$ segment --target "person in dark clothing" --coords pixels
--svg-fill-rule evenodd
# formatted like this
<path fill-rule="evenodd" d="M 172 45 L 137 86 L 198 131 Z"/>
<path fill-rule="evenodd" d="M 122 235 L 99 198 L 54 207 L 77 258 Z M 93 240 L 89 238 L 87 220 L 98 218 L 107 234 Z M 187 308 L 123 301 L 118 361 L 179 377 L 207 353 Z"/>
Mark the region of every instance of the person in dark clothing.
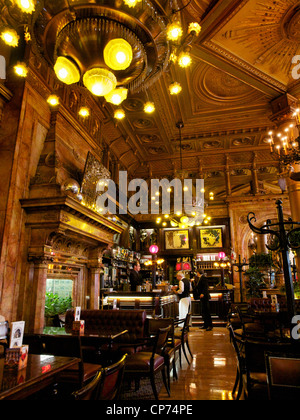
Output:
<path fill-rule="evenodd" d="M 201 270 L 196 270 L 196 278 L 193 285 L 194 292 L 199 296 L 201 302 L 202 308 L 202 315 L 204 323 L 203 327 L 200 327 L 200 329 L 205 329 L 206 331 L 210 331 L 213 329 L 209 300 L 210 302 L 210 297 L 207 279 L 206 278 L 206 274 Z"/>
<path fill-rule="evenodd" d="M 142 285 L 142 279 L 139 273 L 140 269 L 140 265 L 138 261 L 134 263 L 133 270 L 130 271 L 130 275 L 129 280 L 130 278 L 131 291 L 135 291 L 137 290 L 137 286 Z"/>

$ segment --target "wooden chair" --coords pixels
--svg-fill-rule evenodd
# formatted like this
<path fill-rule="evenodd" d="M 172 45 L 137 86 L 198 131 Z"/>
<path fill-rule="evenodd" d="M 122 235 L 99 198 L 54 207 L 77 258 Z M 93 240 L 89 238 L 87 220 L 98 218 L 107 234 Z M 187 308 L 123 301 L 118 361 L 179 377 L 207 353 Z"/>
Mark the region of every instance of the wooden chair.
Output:
<path fill-rule="evenodd" d="M 181 345 L 181 339 L 175 339 L 174 334 L 174 318 L 152 318 L 148 320 L 148 335 L 151 336 L 156 335 L 160 328 L 164 328 L 171 327 L 170 333 L 168 339 L 167 345 L 164 351 L 165 363 L 167 370 L 168 386 L 170 390 L 170 378 L 171 364 L 172 366 L 173 374 L 173 378 L 178 379 L 176 367 L 176 352 L 180 353 Z"/>
<path fill-rule="evenodd" d="M 142 351 L 128 356 L 125 368 L 125 378 L 131 380 L 137 380 L 141 378 L 149 377 L 154 395 L 156 400 L 158 400 L 158 395 L 155 382 L 155 377 L 158 372 L 162 372 L 163 381 L 169 396 L 171 394 L 167 383 L 165 369 L 165 362 L 164 353 L 167 343 L 168 336 L 172 327 L 170 327 L 159 329 L 153 342 L 152 352 Z"/>
<path fill-rule="evenodd" d="M 98 364 L 86 363 L 83 360 L 82 354 L 81 339 L 79 335 L 69 336 L 50 335 L 41 336 L 42 345 L 44 354 L 50 354 L 56 356 L 75 357 L 79 359 L 78 368 L 68 369 L 63 372 L 60 376 L 60 382 L 78 383 L 82 387 L 89 381 L 93 379 L 102 366 Z"/>
<path fill-rule="evenodd" d="M 126 353 L 117 363 L 100 370 L 95 377 L 91 382 L 81 389 L 73 393 L 72 396 L 75 400 L 118 400 L 121 392 L 123 381 L 124 372 L 127 355 Z"/>
<path fill-rule="evenodd" d="M 193 358 L 192 352 L 191 352 L 188 339 L 189 327 L 191 317 L 191 313 L 188 313 L 185 319 L 177 320 L 174 322 L 174 326 L 183 325 L 182 329 L 178 332 L 177 333 L 175 329 L 174 339 L 180 339 L 181 341 L 180 354 L 180 366 L 182 366 L 181 361 L 181 348 L 183 352 L 188 364 L 190 364 L 185 347 L 186 346 L 188 350 L 191 357 Z"/>
<path fill-rule="evenodd" d="M 269 400 L 278 401 L 289 400 L 298 401 L 300 397 L 300 361 L 299 352 L 297 355 L 293 354 L 271 353 L 267 351 L 265 355 L 266 361 L 268 384 L 268 390 Z"/>
<path fill-rule="evenodd" d="M 232 395 L 235 400 L 239 400 L 242 394 L 243 388 L 243 376 L 245 372 L 245 362 L 243 354 L 244 345 L 244 341 L 235 335 L 235 333 L 232 324 L 229 324 L 228 327 L 230 335 L 230 339 L 233 345 L 236 354 L 237 360 L 237 371 L 235 383 L 233 388 Z M 237 390 L 237 395 L 235 396 L 236 392 Z"/>
<path fill-rule="evenodd" d="M 265 335 L 265 331 L 264 327 L 260 323 L 255 321 L 255 317 L 251 314 L 250 306 L 248 305 L 237 305 L 235 306 L 237 313 L 238 313 L 241 324 L 241 331 L 236 331 L 236 334 L 242 335 L 244 338 L 247 337 L 264 337 Z"/>
<path fill-rule="evenodd" d="M 244 397 L 247 399 L 253 399 L 257 400 L 259 399 L 268 400 L 267 371 L 265 357 L 265 353 L 269 352 L 288 353 L 292 351 L 292 345 L 288 343 L 275 343 L 246 339 L 244 343 L 244 349 L 245 371 L 243 374 L 243 379 Z"/>

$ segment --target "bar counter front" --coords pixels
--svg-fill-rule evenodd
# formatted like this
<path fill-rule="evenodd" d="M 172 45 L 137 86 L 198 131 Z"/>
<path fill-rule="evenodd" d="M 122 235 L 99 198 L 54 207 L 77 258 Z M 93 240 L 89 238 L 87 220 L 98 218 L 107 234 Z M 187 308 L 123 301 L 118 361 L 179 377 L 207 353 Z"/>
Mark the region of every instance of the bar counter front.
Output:
<path fill-rule="evenodd" d="M 105 297 L 106 304 L 110 307 L 121 309 L 142 309 L 146 311 L 147 315 L 152 316 L 154 315 L 166 318 L 171 317 L 176 317 L 178 314 L 178 307 L 177 296 L 171 292 L 165 292 L 160 289 L 156 289 L 151 292 L 109 292 L 105 293 L 106 299 Z"/>
<path fill-rule="evenodd" d="M 151 292 L 106 292 L 106 296 L 105 300 L 106 304 L 109 308 L 128 309 L 142 309 L 146 311 L 147 315 L 151 316 L 155 315 L 164 317 L 165 318 L 178 316 L 178 296 L 169 291 L 168 292 L 158 289 Z M 227 320 L 227 317 L 230 306 L 233 301 L 233 290 L 223 289 L 211 289 L 210 292 L 211 297 L 210 301 L 211 313 L 213 317 L 222 320 Z M 200 301 L 195 301 L 192 296 L 192 315 L 194 319 L 201 318 L 202 314 L 201 303 Z"/>

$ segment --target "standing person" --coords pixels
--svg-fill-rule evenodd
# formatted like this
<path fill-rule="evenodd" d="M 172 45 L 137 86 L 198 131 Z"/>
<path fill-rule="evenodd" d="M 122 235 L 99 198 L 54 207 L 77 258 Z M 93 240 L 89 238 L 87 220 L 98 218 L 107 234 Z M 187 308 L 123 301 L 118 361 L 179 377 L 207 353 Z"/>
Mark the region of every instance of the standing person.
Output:
<path fill-rule="evenodd" d="M 200 327 L 200 329 L 204 329 L 207 331 L 212 331 L 213 328 L 211 315 L 210 310 L 210 303 L 209 305 L 210 296 L 208 286 L 208 282 L 206 277 L 206 273 L 205 272 L 201 270 L 197 270 L 196 273 L 196 278 L 195 282 L 194 289 L 199 297 L 201 302 L 202 308 L 202 315 L 204 323 L 203 327 Z"/>
<path fill-rule="evenodd" d="M 130 278 L 131 291 L 135 291 L 137 290 L 137 286 L 142 285 L 142 279 L 140 274 L 139 274 L 141 267 L 140 268 L 140 263 L 137 261 L 135 261 L 133 267 L 134 268 L 130 271 L 130 275 L 129 280 Z"/>
<path fill-rule="evenodd" d="M 185 276 L 183 272 L 178 272 L 176 276 L 176 277 L 179 282 L 179 286 L 178 290 L 176 285 L 176 288 L 172 290 L 177 294 L 179 295 L 179 319 L 185 319 L 191 308 L 191 300 L 190 293 L 192 290 L 192 286 L 190 280 L 188 280 Z"/>

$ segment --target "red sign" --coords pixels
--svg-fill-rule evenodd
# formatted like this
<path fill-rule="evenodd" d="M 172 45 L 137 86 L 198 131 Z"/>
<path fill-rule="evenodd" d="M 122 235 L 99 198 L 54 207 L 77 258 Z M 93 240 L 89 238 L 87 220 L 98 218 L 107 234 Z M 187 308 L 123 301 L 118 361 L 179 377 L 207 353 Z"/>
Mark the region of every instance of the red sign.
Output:
<path fill-rule="evenodd" d="M 224 259 L 226 256 L 225 252 L 220 252 L 218 255 L 219 259 Z"/>

